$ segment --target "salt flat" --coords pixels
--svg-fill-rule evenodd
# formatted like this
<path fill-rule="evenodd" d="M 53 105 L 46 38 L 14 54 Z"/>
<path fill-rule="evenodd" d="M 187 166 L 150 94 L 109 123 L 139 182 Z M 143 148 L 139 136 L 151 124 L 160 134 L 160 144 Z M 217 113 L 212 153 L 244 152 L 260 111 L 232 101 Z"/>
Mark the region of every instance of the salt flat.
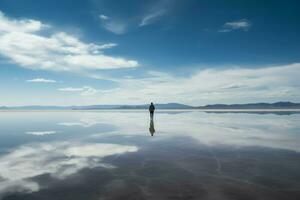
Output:
<path fill-rule="evenodd" d="M 273 112 L 264 114 L 250 113 L 213 112 L 190 110 L 161 110 L 156 113 L 152 123 L 146 110 L 94 110 L 92 111 L 7 111 L 0 113 L 0 196 L 3 200 L 12 199 L 122 199 L 212 199 L 216 198 L 227 199 L 286 199 L 284 198 L 296 199 L 300 198 L 300 174 L 299 170 L 300 162 L 300 115 L 296 113 L 290 114 L 285 111 L 279 115 Z"/>

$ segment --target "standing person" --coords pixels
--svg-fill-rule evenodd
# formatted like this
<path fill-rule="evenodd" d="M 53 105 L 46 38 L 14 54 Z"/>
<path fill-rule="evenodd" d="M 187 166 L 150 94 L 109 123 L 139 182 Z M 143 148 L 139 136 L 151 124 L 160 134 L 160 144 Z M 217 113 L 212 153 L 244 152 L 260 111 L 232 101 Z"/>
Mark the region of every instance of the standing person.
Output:
<path fill-rule="evenodd" d="M 153 119 L 154 111 L 155 111 L 155 107 L 152 101 L 149 107 L 150 117 L 152 119 Z"/>

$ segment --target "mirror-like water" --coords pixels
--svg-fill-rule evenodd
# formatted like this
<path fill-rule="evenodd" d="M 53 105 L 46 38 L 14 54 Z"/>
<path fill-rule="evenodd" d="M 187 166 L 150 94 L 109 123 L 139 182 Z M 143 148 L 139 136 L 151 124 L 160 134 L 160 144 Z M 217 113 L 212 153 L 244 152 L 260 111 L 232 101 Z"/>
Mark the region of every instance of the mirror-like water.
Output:
<path fill-rule="evenodd" d="M 300 199 L 300 114 L 289 115 L 232 113 L 209 113 L 194 111 L 161 111 L 156 113 L 152 121 L 148 113 L 143 111 L 115 111 L 86 112 L 82 111 L 70 112 L 0 112 L 0 199 L 9 200 L 15 199 L 30 200 L 64 200 L 141 199 L 265 199 Z"/>

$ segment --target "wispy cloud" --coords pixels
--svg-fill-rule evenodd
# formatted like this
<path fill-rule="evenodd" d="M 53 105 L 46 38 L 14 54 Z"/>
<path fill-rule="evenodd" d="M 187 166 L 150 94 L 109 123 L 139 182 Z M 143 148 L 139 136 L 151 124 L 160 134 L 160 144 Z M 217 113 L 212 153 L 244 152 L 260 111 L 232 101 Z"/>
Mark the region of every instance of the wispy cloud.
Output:
<path fill-rule="evenodd" d="M 50 135 L 55 134 L 58 132 L 56 131 L 30 131 L 26 132 L 26 134 L 38 136 Z"/>
<path fill-rule="evenodd" d="M 26 82 L 43 83 L 56 83 L 57 81 L 56 80 L 41 78 L 33 78 L 35 79 L 26 80 Z"/>
<path fill-rule="evenodd" d="M 166 10 L 164 9 L 160 9 L 162 10 L 158 10 L 148 14 L 145 16 L 144 17 L 141 21 L 139 25 L 140 27 L 148 25 L 152 23 L 158 19 L 159 17 L 163 16 L 166 12 Z"/>
<path fill-rule="evenodd" d="M 78 88 L 72 87 L 61 88 L 57 89 L 60 91 L 67 92 L 73 92 L 78 93 L 83 96 L 88 96 L 93 95 L 99 92 L 100 91 L 92 87 L 88 86 L 84 86 L 82 87 L 76 87 Z"/>
<path fill-rule="evenodd" d="M 93 88 L 93 87 L 88 86 L 84 86 L 82 87 L 70 87 L 60 88 L 57 90 L 64 92 L 68 92 L 80 94 L 82 96 L 92 96 L 99 93 L 103 94 L 107 94 L 112 92 L 116 92 L 120 90 L 120 88 L 119 87 L 111 89 L 106 89 L 102 90 Z"/>
<path fill-rule="evenodd" d="M 33 69 L 59 71 L 80 72 L 107 69 L 116 69 L 138 67 L 138 61 L 119 57 L 105 55 L 103 52 L 106 49 L 116 47 L 115 43 L 98 44 L 92 43 L 85 43 L 76 37 L 63 32 L 57 32 L 48 25 L 36 20 L 28 19 L 13 19 L 6 16 L 0 11 L 0 54 L 15 63 L 25 68 Z M 122 28 L 119 28 L 119 32 L 122 32 Z"/>
<path fill-rule="evenodd" d="M 172 7 L 175 3 L 174 1 L 166 0 L 156 0 L 158 1 L 154 1 L 149 4 L 145 3 L 145 7 L 143 9 L 142 14 L 131 16 L 132 17 L 125 16 L 121 18 L 120 17 L 119 15 L 115 15 L 113 11 L 108 15 L 102 13 L 98 15 L 98 18 L 103 28 L 110 32 L 115 33 L 113 34 L 121 35 L 126 33 L 133 27 L 143 27 L 154 23 L 167 14 L 168 14 Z"/>
<path fill-rule="evenodd" d="M 118 45 L 114 43 L 108 43 L 106 44 L 100 45 L 99 47 L 100 51 L 102 49 L 107 49 L 112 48 Z"/>
<path fill-rule="evenodd" d="M 102 25 L 106 30 L 115 34 L 120 35 L 125 33 L 127 29 L 127 25 L 126 23 L 119 20 L 112 19 L 112 18 L 102 14 L 98 16 Z"/>
<path fill-rule="evenodd" d="M 230 32 L 235 30 L 239 30 L 248 31 L 251 26 L 252 25 L 250 21 L 246 19 L 241 19 L 236 21 L 226 22 L 223 26 L 223 28 L 218 31 L 221 32 Z"/>
<path fill-rule="evenodd" d="M 151 24 L 157 21 L 168 13 L 172 7 L 172 6 L 174 3 L 174 1 L 164 0 L 158 0 L 153 4 L 147 7 L 149 8 L 145 9 L 147 10 L 143 16 L 139 24 L 140 27 L 146 26 Z"/>

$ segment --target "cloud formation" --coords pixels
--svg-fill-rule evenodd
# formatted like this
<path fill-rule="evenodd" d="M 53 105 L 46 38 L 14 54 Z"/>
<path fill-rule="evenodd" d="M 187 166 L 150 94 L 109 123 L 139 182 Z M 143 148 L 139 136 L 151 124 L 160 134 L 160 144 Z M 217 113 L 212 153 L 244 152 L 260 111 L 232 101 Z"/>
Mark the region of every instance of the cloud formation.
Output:
<path fill-rule="evenodd" d="M 29 179 L 44 174 L 49 174 L 54 177 L 63 179 L 70 175 L 75 173 L 84 168 L 93 168 L 99 166 L 107 167 L 108 168 L 113 167 L 102 162 L 102 159 L 107 156 L 129 152 L 135 152 L 139 149 L 135 146 L 129 146 L 114 144 L 90 143 L 62 142 L 55 142 L 51 143 L 44 143 L 23 145 L 4 155 L 0 156 L 0 160 L 1 178 L 2 178 L 0 186 L 0 196 L 7 192 L 16 191 L 30 192 L 39 190 L 39 184 L 31 179 Z"/>
<path fill-rule="evenodd" d="M 139 25 L 140 27 L 148 25 L 152 23 L 158 19 L 159 17 L 163 16 L 166 12 L 166 10 L 164 9 L 160 9 L 162 10 L 158 10 L 154 12 L 150 13 L 143 17 L 143 18 Z"/>
<path fill-rule="evenodd" d="M 155 123 L 155 128 L 159 136 L 158 140 L 176 137 L 182 137 L 183 132 L 185 137 L 189 137 L 202 144 L 213 146 L 226 145 L 240 147 L 249 147 L 257 146 L 290 150 L 300 152 L 299 140 L 297 131 L 300 127 L 298 115 L 288 116 L 264 115 L 258 116 L 254 114 L 241 113 L 227 114 L 221 114 L 207 113 L 196 111 L 182 112 L 179 114 L 175 111 L 158 111 L 157 119 L 158 123 Z M 115 125 L 118 131 L 112 131 L 105 134 L 101 132 L 91 135 L 91 137 L 96 138 L 106 137 L 109 135 L 126 135 L 134 137 L 144 135 L 149 126 L 144 122 L 149 121 L 149 116 L 142 112 L 106 112 L 104 116 L 96 113 L 89 113 L 83 116 L 84 121 L 92 121 L 100 123 Z M 291 133 L 289 134 L 281 134 L 283 133 Z"/>
<path fill-rule="evenodd" d="M 60 88 L 57 90 L 65 92 L 74 92 L 78 93 L 83 96 L 86 96 L 93 95 L 99 92 L 100 91 L 92 87 L 88 86 L 84 86 L 82 87 L 77 88 L 73 87 Z"/>
<path fill-rule="evenodd" d="M 124 34 L 127 30 L 127 25 L 126 23 L 119 20 L 112 19 L 112 18 L 102 14 L 98 16 L 100 17 L 99 18 L 101 23 L 104 29 L 106 29 L 108 31 L 118 35 Z"/>
<path fill-rule="evenodd" d="M 56 83 L 57 81 L 56 80 L 41 78 L 33 78 L 35 79 L 26 80 L 26 82 L 43 83 Z"/>
<path fill-rule="evenodd" d="M 120 90 L 120 88 L 107 89 L 103 90 L 93 88 L 93 87 L 88 86 L 84 86 L 82 87 L 72 87 L 60 88 L 57 90 L 64 92 L 78 93 L 82 96 L 92 96 L 99 93 L 103 94 L 107 93 L 116 92 Z"/>
<path fill-rule="evenodd" d="M 109 43 L 100 45 L 92 43 L 86 43 L 81 41 L 76 37 L 63 32 L 53 31 L 50 26 L 39 21 L 30 19 L 13 19 L 6 16 L 0 10 L 0 54 L 15 63 L 25 68 L 33 69 L 57 71 L 63 71 L 76 72 L 96 70 L 128 68 L 137 67 L 138 63 L 137 61 L 119 57 L 105 55 L 103 52 L 106 49 L 115 47 L 116 43 Z"/>
<path fill-rule="evenodd" d="M 163 0 L 159 0 L 157 1 L 153 1 L 155 2 L 148 6 L 147 10 L 143 16 L 139 24 L 139 27 L 143 27 L 152 24 L 157 21 L 164 16 L 169 13 L 170 10 L 172 10 L 173 5 L 177 3 L 175 1 Z"/>
<path fill-rule="evenodd" d="M 50 135 L 55 134 L 58 132 L 56 131 L 27 131 L 26 134 L 38 136 Z"/>
<path fill-rule="evenodd" d="M 200 70 L 195 72 L 189 76 L 176 76 L 171 74 L 159 72 L 148 72 L 146 78 L 134 78 L 112 79 L 118 83 L 119 90 L 112 90 L 95 96 L 98 102 L 107 103 L 111 104 L 116 103 L 138 104 L 152 101 L 157 102 L 180 102 L 195 105 L 201 105 L 209 103 L 241 103 L 263 101 L 271 102 L 283 100 L 300 101 L 300 85 L 299 81 L 300 71 L 300 62 L 295 64 L 257 68 L 246 68 L 236 67 L 208 69 Z"/>
<path fill-rule="evenodd" d="M 239 30 L 248 31 L 251 26 L 251 22 L 249 20 L 245 19 L 241 19 L 236 21 L 226 22 L 223 26 L 223 28 L 218 32 L 230 32 L 235 30 Z"/>

